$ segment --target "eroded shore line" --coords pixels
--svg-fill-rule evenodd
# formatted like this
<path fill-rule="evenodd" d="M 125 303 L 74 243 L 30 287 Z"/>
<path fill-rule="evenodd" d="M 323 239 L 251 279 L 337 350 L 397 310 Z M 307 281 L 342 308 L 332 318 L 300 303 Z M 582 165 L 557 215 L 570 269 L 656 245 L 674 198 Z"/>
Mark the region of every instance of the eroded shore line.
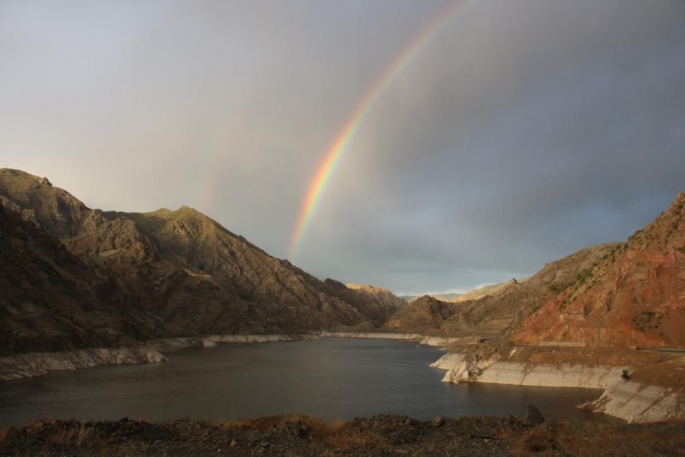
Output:
<path fill-rule="evenodd" d="M 136 346 L 120 348 L 97 348 L 58 352 L 40 352 L 16 354 L 0 357 L 0 381 L 8 381 L 45 375 L 51 371 L 71 371 L 103 365 L 112 364 L 127 364 L 156 363 L 168 360 L 162 353 L 193 347 L 213 347 L 219 343 L 226 344 L 232 343 L 237 344 L 294 341 L 317 339 L 318 334 L 302 334 L 300 335 L 212 335 L 204 337 L 185 337 L 151 340 Z"/>
<path fill-rule="evenodd" d="M 603 394 L 598 400 L 579 406 L 590 411 L 604 413 L 624 420 L 630 423 L 643 423 L 685 419 L 685 390 L 682 385 L 685 374 L 685 357 L 678 358 L 637 368 L 631 364 L 618 366 L 613 365 L 574 363 L 534 363 L 529 360 L 525 362 L 502 359 L 500 354 L 494 353 L 488 356 L 463 352 L 450 352 L 430 366 L 447 371 L 442 382 L 459 383 L 463 382 L 478 383 L 487 383 L 542 387 L 561 387 L 603 389 Z"/>
<path fill-rule="evenodd" d="M 654 382 L 626 379 L 624 375 L 625 368 L 608 365 L 527 363 L 502 360 L 500 355 L 495 353 L 485 357 L 459 352 L 448 352 L 430 366 L 446 371 L 443 382 L 455 383 L 470 382 L 545 387 L 591 388 L 605 390 L 600 398 L 581 407 L 591 411 L 604 413 L 624 420 L 630 423 L 641 423 L 685 419 L 685 396 L 682 388 L 659 385 Z M 433 337 L 412 333 L 327 332 L 287 335 L 216 335 L 152 340 L 135 347 L 119 348 L 97 348 L 55 353 L 29 353 L 0 357 L 0 382 L 44 375 L 51 371 L 68 371 L 108 364 L 122 364 L 155 363 L 167 360 L 163 353 L 194 347 L 213 347 L 219 344 L 240 344 L 297 341 L 330 338 L 388 339 L 414 342 L 435 347 L 445 347 L 457 342 L 458 338 Z M 674 361 L 669 370 L 679 377 L 685 373 L 685 357 Z"/>

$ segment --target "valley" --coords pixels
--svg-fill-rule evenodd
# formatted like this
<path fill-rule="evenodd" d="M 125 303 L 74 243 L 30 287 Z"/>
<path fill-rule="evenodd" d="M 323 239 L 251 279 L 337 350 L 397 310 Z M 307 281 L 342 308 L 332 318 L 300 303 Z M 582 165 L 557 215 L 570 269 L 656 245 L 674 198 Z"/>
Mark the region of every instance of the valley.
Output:
<path fill-rule="evenodd" d="M 134 214 L 91 209 L 64 190 L 53 187 L 47 179 L 5 168 L 0 171 L 0 230 L 3 256 L 0 260 L 0 281 L 3 291 L 0 314 L 0 379 L 8 380 L 43 375 L 49 371 L 72 370 L 98 365 L 161 362 L 185 347 L 211 347 L 221 344 L 305 340 L 325 337 L 399 339 L 445 348 L 448 352 L 432 365 L 444 371 L 444 383 L 475 383 L 603 389 L 604 395 L 582 407 L 633 422 L 649 422 L 685 418 L 685 361 L 681 352 L 685 347 L 685 194 L 680 193 L 669 209 L 625 242 L 590 247 L 548 264 L 532 277 L 478 290 L 448 302 L 424 295 L 408 303 L 384 289 L 318 279 L 287 261 L 275 258 L 191 207 Z"/>

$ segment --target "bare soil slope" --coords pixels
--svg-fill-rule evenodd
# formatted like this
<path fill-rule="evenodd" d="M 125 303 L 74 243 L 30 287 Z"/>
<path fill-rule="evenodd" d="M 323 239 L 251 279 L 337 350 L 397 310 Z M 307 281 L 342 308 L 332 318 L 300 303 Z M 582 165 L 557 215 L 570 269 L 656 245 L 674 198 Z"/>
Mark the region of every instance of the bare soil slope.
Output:
<path fill-rule="evenodd" d="M 559 295 L 547 301 L 545 305 L 524 320 L 511 336 L 516 343 L 536 344 L 542 341 L 579 341 L 591 346 L 608 346 L 650 348 L 685 348 L 685 242 L 685 194 L 680 193 L 671 206 L 644 229 L 637 232 L 625 243 L 615 246 L 598 261 L 585 268 Z"/>

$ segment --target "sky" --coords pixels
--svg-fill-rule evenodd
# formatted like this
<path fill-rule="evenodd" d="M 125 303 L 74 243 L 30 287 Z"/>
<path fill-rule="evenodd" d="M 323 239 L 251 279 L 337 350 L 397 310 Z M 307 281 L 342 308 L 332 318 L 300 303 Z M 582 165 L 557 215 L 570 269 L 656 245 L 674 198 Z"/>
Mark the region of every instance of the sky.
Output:
<path fill-rule="evenodd" d="M 685 2 L 681 0 L 420 0 L 362 0 L 44 1 L 0 0 L 0 165 L 47 177 L 95 209 L 142 212 L 191 205 L 278 258 L 286 258 L 315 276 L 384 287 L 400 294 L 458 291 L 533 274 L 544 265 L 590 245 L 624 240 L 665 210 L 685 184 Z M 380 82 L 383 88 L 357 125 L 324 188 L 294 251 L 299 219 L 318 170 L 352 115 Z M 382 79 L 402 55 L 407 61 L 390 79 Z M 405 52 L 423 36 L 426 40 L 409 56 Z"/>

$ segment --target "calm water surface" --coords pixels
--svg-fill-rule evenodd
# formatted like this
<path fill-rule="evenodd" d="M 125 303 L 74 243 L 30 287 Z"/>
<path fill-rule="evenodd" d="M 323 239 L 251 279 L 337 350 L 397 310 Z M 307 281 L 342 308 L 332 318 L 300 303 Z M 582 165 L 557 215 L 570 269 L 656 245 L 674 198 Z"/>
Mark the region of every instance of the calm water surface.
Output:
<path fill-rule="evenodd" d="M 386 340 L 324 339 L 309 341 L 244 345 L 221 345 L 215 348 L 186 350 L 167 354 L 168 362 L 158 364 L 105 366 L 71 372 L 54 372 L 39 378 L 0 383 L 0 426 L 17 425 L 44 417 L 89 420 L 113 420 L 125 417 L 149 420 L 158 420 L 187 417 L 194 419 L 234 419 L 293 413 L 303 413 L 327 419 L 365 417 L 381 413 L 405 414 L 418 419 L 446 416 L 523 414 L 528 403 L 534 403 L 548 420 L 568 420 L 589 419 L 592 415 L 574 408 L 577 404 L 597 398 L 601 392 L 597 390 L 544 388 L 478 384 L 447 384 L 440 382 L 445 372 L 427 366 L 444 354 L 441 350 L 411 343 Z"/>

